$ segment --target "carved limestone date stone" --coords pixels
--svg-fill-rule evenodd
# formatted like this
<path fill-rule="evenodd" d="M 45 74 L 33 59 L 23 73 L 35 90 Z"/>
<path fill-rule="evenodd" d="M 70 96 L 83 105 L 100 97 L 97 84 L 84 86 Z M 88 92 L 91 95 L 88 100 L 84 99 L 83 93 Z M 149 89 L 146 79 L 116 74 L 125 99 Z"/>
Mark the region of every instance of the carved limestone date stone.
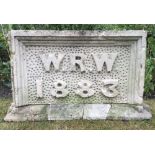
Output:
<path fill-rule="evenodd" d="M 9 109 L 4 121 L 11 121 L 58 120 L 85 119 L 120 119 L 125 120 L 138 119 L 151 119 L 151 114 L 149 108 L 143 102 L 143 93 L 145 69 L 146 39 L 146 31 L 44 31 L 40 30 L 36 31 L 30 31 L 18 30 L 16 31 L 11 31 L 9 40 L 11 53 L 12 82 L 13 98 L 13 102 Z"/>

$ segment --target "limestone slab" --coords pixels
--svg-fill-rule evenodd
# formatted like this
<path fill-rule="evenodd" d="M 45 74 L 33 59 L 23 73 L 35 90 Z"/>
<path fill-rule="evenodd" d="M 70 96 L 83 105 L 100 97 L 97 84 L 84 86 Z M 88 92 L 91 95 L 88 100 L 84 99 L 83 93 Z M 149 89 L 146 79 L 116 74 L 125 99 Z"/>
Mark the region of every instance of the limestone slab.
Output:
<path fill-rule="evenodd" d="M 114 103 L 118 104 L 122 103 L 131 104 L 143 104 L 143 93 L 145 65 L 146 39 L 147 32 L 143 31 L 40 31 L 21 31 L 11 31 L 10 36 L 10 45 L 12 57 L 11 58 L 13 94 L 13 102 L 18 106 L 38 104 L 68 104 L 72 103 L 79 104 L 89 103 L 93 104 L 104 103 Z M 92 83 L 92 85 L 87 88 L 78 84 L 83 81 L 87 81 L 87 83 Z M 58 82 L 59 80 L 63 86 L 61 89 L 53 84 Z M 58 100 L 59 97 L 65 99 Z M 113 84 L 113 87 L 108 86 Z"/>
<path fill-rule="evenodd" d="M 114 104 L 94 104 L 90 105 L 90 104 L 85 105 L 81 104 L 75 105 L 76 104 L 54 105 L 30 105 L 21 107 L 17 107 L 13 106 L 16 104 L 12 104 L 4 120 L 7 121 L 14 121 L 18 122 L 23 121 L 40 121 L 67 120 L 74 120 L 78 119 L 95 120 L 138 120 L 151 119 L 152 116 L 149 108 L 147 105 L 143 104 L 141 110 L 134 105 L 130 105 L 122 104 L 118 105 Z"/>
<path fill-rule="evenodd" d="M 55 105 L 50 105 L 49 111 L 48 114 L 48 120 L 69 120 L 78 119 L 82 119 L 83 115 L 83 105 L 79 104 L 62 104 L 64 105 L 58 104 L 53 104 Z"/>
<path fill-rule="evenodd" d="M 106 119 L 108 114 L 111 107 L 111 105 L 109 104 L 88 104 L 84 106 L 84 112 L 83 119 L 93 120 L 102 119 Z"/>
<path fill-rule="evenodd" d="M 16 107 L 14 103 L 13 102 L 9 109 L 7 114 L 4 119 L 6 121 L 10 121 L 8 122 L 15 121 L 17 122 L 22 121 L 41 121 L 48 120 L 48 113 L 49 105 L 34 105 L 28 106 Z"/>
<path fill-rule="evenodd" d="M 146 51 L 146 42 L 147 32 L 142 30 L 134 31 L 67 31 L 52 31 L 38 30 L 36 31 L 14 30 L 10 32 L 9 38 L 11 54 L 11 70 L 13 97 L 13 102 L 5 118 L 6 121 L 18 121 L 61 120 L 84 119 L 94 120 L 101 119 L 121 119 L 125 120 L 140 119 L 151 119 L 151 113 L 148 107 L 144 105 L 143 100 Z"/>

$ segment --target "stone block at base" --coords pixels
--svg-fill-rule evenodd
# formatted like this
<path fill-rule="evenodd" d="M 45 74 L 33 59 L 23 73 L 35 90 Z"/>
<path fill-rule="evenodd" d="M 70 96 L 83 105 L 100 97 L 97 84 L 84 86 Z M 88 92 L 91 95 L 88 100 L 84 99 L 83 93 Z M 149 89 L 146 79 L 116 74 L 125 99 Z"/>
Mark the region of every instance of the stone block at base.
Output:
<path fill-rule="evenodd" d="M 151 119 L 152 116 L 150 111 L 149 106 L 148 106 L 144 104 L 140 106 L 135 105 L 119 104 L 62 104 L 42 105 L 32 105 L 17 107 L 12 103 L 11 107 L 10 107 L 6 116 L 4 119 L 6 121 L 33 121 L 54 120 L 72 120 L 77 119 L 98 120 L 103 120 L 107 119 L 114 120 L 138 120 Z"/>
<path fill-rule="evenodd" d="M 64 105 L 60 104 L 53 104 L 52 106 L 51 104 L 48 110 L 48 120 L 66 120 L 81 119 L 83 116 L 83 106 L 80 104 L 62 104 Z"/>
<path fill-rule="evenodd" d="M 111 105 L 109 104 L 86 104 L 84 107 L 84 112 L 83 119 L 91 120 L 106 119 L 108 115 L 109 111 L 111 107 Z"/>

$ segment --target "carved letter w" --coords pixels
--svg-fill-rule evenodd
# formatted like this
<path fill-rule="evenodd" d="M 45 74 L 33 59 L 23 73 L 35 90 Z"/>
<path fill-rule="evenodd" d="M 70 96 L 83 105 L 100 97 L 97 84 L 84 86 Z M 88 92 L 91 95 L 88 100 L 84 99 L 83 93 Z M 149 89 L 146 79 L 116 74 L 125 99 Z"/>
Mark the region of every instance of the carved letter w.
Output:
<path fill-rule="evenodd" d="M 111 71 L 115 60 L 117 56 L 117 53 L 111 53 L 107 54 L 109 53 L 105 53 L 103 54 L 92 54 L 96 64 L 97 70 L 98 72 L 102 71 L 102 68 L 105 62 L 107 69 L 108 73 L 109 72 Z"/>
<path fill-rule="evenodd" d="M 40 57 L 44 66 L 45 69 L 48 73 L 50 71 L 50 67 L 51 63 L 52 63 L 56 71 L 58 71 L 60 67 L 60 64 L 64 57 L 64 54 L 60 54 L 60 52 L 57 56 L 57 58 L 55 53 L 51 53 L 49 54 L 44 54 L 40 55 Z"/>

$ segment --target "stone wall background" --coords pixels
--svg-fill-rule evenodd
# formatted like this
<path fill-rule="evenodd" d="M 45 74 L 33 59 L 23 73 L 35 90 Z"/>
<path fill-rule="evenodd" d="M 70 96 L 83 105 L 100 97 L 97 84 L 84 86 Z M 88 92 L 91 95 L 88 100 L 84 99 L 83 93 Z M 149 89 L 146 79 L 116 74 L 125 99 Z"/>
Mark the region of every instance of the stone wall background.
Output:
<path fill-rule="evenodd" d="M 144 95 L 147 97 L 154 97 L 155 95 L 155 25 L 151 24 L 101 24 L 1 24 L 0 27 L 0 97 L 10 97 L 11 95 L 11 86 L 10 65 L 10 53 L 7 40 L 7 35 L 8 31 L 13 30 L 145 30 L 148 32 L 147 43 L 147 56 L 145 78 L 145 88 Z"/>

